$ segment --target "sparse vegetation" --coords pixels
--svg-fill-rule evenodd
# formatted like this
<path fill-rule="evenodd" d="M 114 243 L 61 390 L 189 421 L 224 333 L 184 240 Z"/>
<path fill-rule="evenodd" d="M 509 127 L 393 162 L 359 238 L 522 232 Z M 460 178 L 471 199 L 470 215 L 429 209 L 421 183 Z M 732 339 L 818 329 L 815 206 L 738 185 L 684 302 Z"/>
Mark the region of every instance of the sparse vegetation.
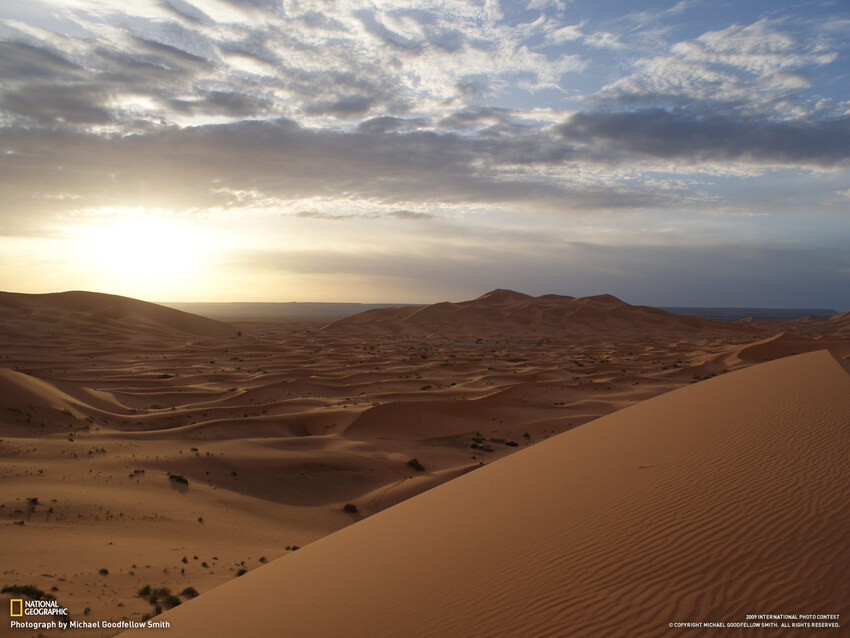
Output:
<path fill-rule="evenodd" d="M 356 505 L 349 503 L 348 503 L 344 505 L 343 510 L 348 513 L 357 513 L 358 509 Z"/>
<path fill-rule="evenodd" d="M 188 586 L 181 591 L 179 594 L 185 598 L 193 598 L 198 596 L 199 594 L 195 588 Z"/>
<path fill-rule="evenodd" d="M 168 477 L 171 481 L 188 486 L 189 482 L 183 475 L 175 474 L 169 472 Z"/>
<path fill-rule="evenodd" d="M 171 590 L 167 587 L 160 587 L 162 588 L 152 589 L 150 593 L 149 602 L 153 605 L 158 603 L 162 600 L 166 598 L 171 595 Z"/>
<path fill-rule="evenodd" d="M 414 457 L 407 462 L 407 466 L 410 467 L 416 471 L 420 472 L 425 471 L 425 467 Z"/>

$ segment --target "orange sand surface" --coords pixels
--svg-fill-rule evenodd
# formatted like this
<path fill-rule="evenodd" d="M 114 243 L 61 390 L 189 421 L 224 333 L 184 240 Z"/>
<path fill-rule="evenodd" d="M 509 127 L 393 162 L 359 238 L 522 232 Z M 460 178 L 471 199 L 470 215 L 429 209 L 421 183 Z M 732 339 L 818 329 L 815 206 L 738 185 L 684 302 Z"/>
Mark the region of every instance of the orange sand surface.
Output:
<path fill-rule="evenodd" d="M 748 614 L 838 614 L 845 622 L 850 608 L 848 533 L 850 526 L 850 428 L 850 374 L 829 352 L 820 351 L 771 362 L 654 398 L 551 439 L 391 508 L 165 614 L 172 636 L 286 635 L 294 637 L 367 636 L 654 636 L 671 633 L 670 623 L 687 621 L 732 623 L 745 621 Z M 746 635 L 777 635 L 759 630 Z"/>
<path fill-rule="evenodd" d="M 718 519 L 734 531 L 756 516 L 728 495 L 715 494 L 737 516 L 733 521 L 717 514 L 722 508 L 699 490 L 740 455 L 727 439 L 754 446 L 747 454 L 756 459 L 759 446 L 782 444 L 822 480 L 845 481 L 844 493 L 817 494 L 797 473 L 784 478 L 773 462 L 720 474 L 743 488 L 733 493 L 747 502 L 767 495 L 747 486 L 769 472 L 777 490 L 801 489 L 794 506 L 808 508 L 794 533 L 808 539 L 821 517 L 847 523 L 840 510 L 824 509 L 837 494 L 846 496 L 847 466 L 817 455 L 839 444 L 819 429 L 823 420 L 850 420 L 848 406 L 829 394 L 844 383 L 850 333 L 846 316 L 778 323 L 758 320 L 722 324 L 626 304 L 608 296 L 534 298 L 504 290 L 465 303 L 375 310 L 324 326 L 322 323 L 239 323 L 234 326 L 124 297 L 77 292 L 49 295 L 0 294 L 0 585 L 33 585 L 55 596 L 76 620 L 138 619 L 165 608 L 163 593 L 155 604 L 136 592 L 147 585 L 177 594 L 190 586 L 203 594 L 167 614 L 207 614 L 211 624 L 197 624 L 199 637 L 213 625 L 216 594 L 286 569 L 306 570 L 290 580 L 267 620 L 259 607 L 246 614 L 255 623 L 279 621 L 299 608 L 302 635 L 559 635 L 558 627 L 568 617 L 577 631 L 599 636 L 588 623 L 595 613 L 610 619 L 601 633 L 616 633 L 627 600 L 668 600 L 661 611 L 649 603 L 629 612 L 634 630 L 637 617 L 656 636 L 659 623 L 690 620 L 689 611 L 722 611 L 725 620 L 737 619 L 738 609 L 716 592 L 704 595 L 683 565 L 674 562 L 691 552 L 715 582 L 738 570 L 735 560 L 756 550 L 728 547 L 720 540 L 702 549 L 694 528 L 716 530 Z M 673 562 L 679 581 L 619 575 L 625 563 L 646 576 L 665 546 L 675 551 Z M 783 580 L 773 573 L 776 593 L 788 589 L 782 583 L 821 570 L 820 557 L 802 550 Z M 706 510 L 696 524 L 657 519 L 652 504 L 683 516 L 685 495 Z M 733 581 L 745 613 L 770 613 L 745 581 Z M 677 460 L 668 476 L 663 451 L 694 445 L 707 455 Z M 787 406 L 776 434 L 765 434 L 762 414 L 773 404 Z M 641 417 L 651 406 L 679 405 L 675 429 L 669 420 Z M 396 525 L 435 516 L 425 534 Z M 834 597 L 818 597 L 827 581 L 799 603 L 819 601 L 818 611 Z M 326 634 L 306 624 L 312 613 L 329 623 Z M 629 456 L 647 448 L 638 473 L 629 469 Z M 346 539 L 372 535 L 375 542 L 355 550 Z M 646 538 L 615 524 L 612 507 Z M 774 527 L 752 525 L 753 538 L 768 538 Z M 464 598 L 463 591 L 491 592 L 491 600 Z M 597 593 L 607 591 L 609 612 L 599 612 Z M 74 635 L 115 635 L 115 630 L 74 631 Z M 572 450 L 566 442 L 598 437 Z M 368 604 L 371 621 L 356 605 Z"/>

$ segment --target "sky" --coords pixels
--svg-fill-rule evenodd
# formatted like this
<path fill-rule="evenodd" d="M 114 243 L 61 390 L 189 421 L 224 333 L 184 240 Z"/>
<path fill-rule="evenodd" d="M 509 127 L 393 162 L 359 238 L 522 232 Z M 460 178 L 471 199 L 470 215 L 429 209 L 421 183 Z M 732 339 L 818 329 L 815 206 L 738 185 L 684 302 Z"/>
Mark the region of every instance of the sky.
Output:
<path fill-rule="evenodd" d="M 469 299 L 495 288 L 579 296 L 610 293 L 636 305 L 816 307 L 850 310 L 850 7 L 846 1 L 588 0 L 437 0 L 417 2 L 346 0 L 0 0 L 0 289 L 19 292 L 94 290 L 158 301 L 247 301 L 428 302 Z"/>

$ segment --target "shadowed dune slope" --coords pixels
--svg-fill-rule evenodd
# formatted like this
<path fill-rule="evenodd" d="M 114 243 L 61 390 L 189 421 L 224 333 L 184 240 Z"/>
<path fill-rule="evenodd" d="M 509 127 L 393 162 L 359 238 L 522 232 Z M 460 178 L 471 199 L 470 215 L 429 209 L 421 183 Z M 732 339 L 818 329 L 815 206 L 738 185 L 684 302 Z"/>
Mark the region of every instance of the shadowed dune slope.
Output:
<path fill-rule="evenodd" d="M 219 337 L 235 335 L 236 330 L 228 324 L 160 305 L 122 296 L 84 291 L 70 291 L 60 293 L 32 294 L 0 292 L 0 320 L 8 327 L 14 326 L 28 333 L 52 333 L 61 328 L 90 329 L 93 325 L 116 329 L 161 328 L 176 330 L 198 336 Z"/>
<path fill-rule="evenodd" d="M 323 329 L 330 334 L 384 334 L 418 336 L 472 337 L 521 336 L 529 338 L 561 337 L 619 332 L 658 332 L 705 329 L 726 332 L 746 332 L 746 327 L 675 314 L 654 308 L 630 305 L 611 295 L 600 295 L 578 298 L 550 294 L 536 297 L 508 290 L 497 289 L 472 300 L 457 303 L 443 302 L 432 305 L 377 309 L 335 321 Z"/>
<path fill-rule="evenodd" d="M 656 636 L 668 633 L 668 623 L 683 621 L 740 622 L 750 613 L 839 613 L 846 624 L 850 591 L 847 531 L 850 527 L 850 375 L 830 353 L 822 350 L 772 361 L 692 385 L 625 409 L 531 447 L 397 505 L 226 584 L 165 614 L 172 638 L 187 636 L 389 637 L 404 636 Z"/>

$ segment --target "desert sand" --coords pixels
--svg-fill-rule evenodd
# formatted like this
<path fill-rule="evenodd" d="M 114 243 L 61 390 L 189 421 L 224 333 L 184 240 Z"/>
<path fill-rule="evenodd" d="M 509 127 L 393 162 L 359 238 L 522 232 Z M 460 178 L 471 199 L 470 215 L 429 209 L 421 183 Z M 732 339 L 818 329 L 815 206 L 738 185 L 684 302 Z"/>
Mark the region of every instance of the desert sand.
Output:
<path fill-rule="evenodd" d="M 745 613 L 810 613 L 838 613 L 848 594 L 828 577 L 841 562 L 841 524 L 846 530 L 848 387 L 845 366 L 850 353 L 848 316 L 784 322 L 751 319 L 722 324 L 629 305 L 611 296 L 576 298 L 497 290 L 469 302 L 377 310 L 332 322 L 219 322 L 124 297 L 79 292 L 48 295 L 0 294 L 0 411 L 2 584 L 38 586 L 82 620 L 140 619 L 161 609 L 179 635 L 234 635 L 216 607 L 225 593 L 245 602 L 250 611 L 229 617 L 251 625 L 250 636 L 291 626 L 292 635 L 501 635 L 558 635 L 565 622 L 583 635 L 659 635 L 668 621 L 742 620 Z M 203 595 L 174 609 L 136 594 L 146 586 L 180 595 L 189 586 Z M 79 630 L 74 635 L 115 635 L 116 630 Z M 796 598 L 792 580 L 807 583 Z"/>
<path fill-rule="evenodd" d="M 285 635 L 290 636 L 653 636 L 668 633 L 672 622 L 745 622 L 748 614 L 838 614 L 845 619 L 850 600 L 850 555 L 846 546 L 850 517 L 848 459 L 850 455 L 850 374 L 829 352 L 823 350 L 768 363 L 651 399 L 539 444 L 391 508 L 163 615 L 175 636 Z"/>

